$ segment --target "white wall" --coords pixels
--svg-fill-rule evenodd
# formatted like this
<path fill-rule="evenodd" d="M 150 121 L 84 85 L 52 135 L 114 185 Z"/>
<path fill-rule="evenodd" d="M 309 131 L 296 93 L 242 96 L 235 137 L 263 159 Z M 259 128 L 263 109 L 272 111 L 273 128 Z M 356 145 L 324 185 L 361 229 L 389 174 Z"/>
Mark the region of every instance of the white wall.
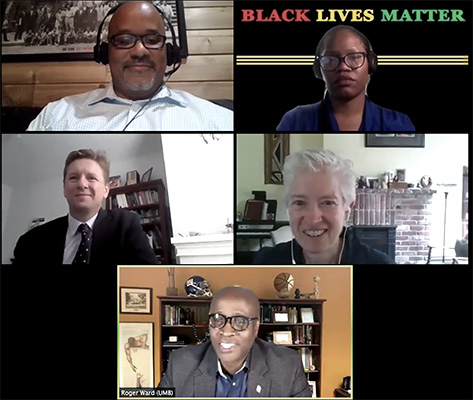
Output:
<path fill-rule="evenodd" d="M 354 163 L 357 175 L 371 176 L 375 177 L 387 171 L 406 168 L 406 181 L 417 185 L 422 176 L 427 175 L 431 176 L 434 184 L 432 188 L 439 192 L 433 196 L 433 213 L 434 219 L 432 225 L 433 236 L 431 240 L 431 245 L 441 245 L 443 238 L 443 231 L 445 196 L 445 188 L 436 186 L 440 183 L 452 183 L 458 186 L 446 189 L 449 193 L 447 205 L 447 241 L 446 246 L 454 246 L 455 240 L 461 238 L 461 202 L 463 166 L 468 166 L 468 134 L 425 134 L 425 148 L 366 148 L 364 134 L 324 134 L 324 148 L 332 150 L 341 157 L 351 159 Z"/>
<path fill-rule="evenodd" d="M 166 182 L 160 134 L 38 134 L 25 134 L 23 135 L 10 135 L 6 138 L 2 138 L 2 194 L 2 227 L 3 231 L 2 242 L 2 263 L 8 263 L 13 254 L 13 250 L 19 237 L 28 230 L 31 220 L 37 217 L 45 217 L 47 222 L 67 214 L 68 206 L 63 194 L 62 178 L 65 158 L 70 151 L 85 148 L 105 150 L 111 160 L 111 176 L 120 174 L 124 185 L 127 170 L 138 170 L 141 174 L 153 166 L 152 179 L 161 178 Z"/>
<path fill-rule="evenodd" d="M 168 191 L 173 231 L 175 237 L 180 235 L 188 236 L 190 232 L 197 232 L 203 234 L 222 233 L 226 232 L 225 223 L 233 221 L 234 209 L 233 205 L 234 187 L 234 134 L 217 134 L 218 140 L 212 140 L 208 134 L 204 134 L 208 143 L 207 145 L 198 133 L 187 134 L 171 133 L 170 134 L 161 134 L 168 186 Z"/>
<path fill-rule="evenodd" d="M 237 134 L 237 205 L 236 209 L 243 214 L 246 200 L 253 199 L 252 190 L 262 190 L 266 191 L 267 199 L 276 199 L 278 202 L 276 220 L 287 220 L 287 214 L 284 202 L 284 194 L 283 185 L 269 184 L 264 184 L 264 134 Z M 323 148 L 323 134 L 291 134 L 290 139 L 290 154 L 304 149 L 311 148 Z"/>

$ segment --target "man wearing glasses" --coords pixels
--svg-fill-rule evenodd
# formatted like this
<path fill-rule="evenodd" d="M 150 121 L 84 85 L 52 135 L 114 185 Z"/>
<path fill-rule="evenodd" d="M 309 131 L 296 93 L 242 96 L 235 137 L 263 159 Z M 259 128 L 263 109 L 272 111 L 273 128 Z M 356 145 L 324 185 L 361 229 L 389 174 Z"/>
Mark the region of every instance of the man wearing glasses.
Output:
<path fill-rule="evenodd" d="M 159 388 L 175 388 L 176 397 L 311 397 L 311 392 L 304 374 L 301 359 L 297 352 L 286 347 L 273 344 L 257 338 L 259 326 L 259 301 L 255 294 L 248 289 L 236 285 L 222 289 L 214 295 L 210 308 L 209 322 L 210 342 L 177 350 L 172 353 L 164 376 L 159 384 Z"/>
<path fill-rule="evenodd" d="M 108 88 L 98 89 L 85 93 L 67 97 L 47 105 L 27 129 L 31 131 L 56 130 L 64 131 L 73 130 L 95 131 L 99 130 L 118 131 L 233 131 L 233 112 L 185 92 L 169 90 L 164 81 L 167 65 L 174 65 L 168 76 L 180 66 L 179 50 L 176 45 L 168 60 L 165 23 L 160 12 L 152 3 L 145 1 L 128 1 L 111 10 L 112 16 L 108 31 L 108 42 L 100 42 L 100 37 L 96 49 L 96 61 L 105 64 L 110 64 L 112 83 Z"/>
<path fill-rule="evenodd" d="M 342 131 L 416 131 L 414 126 L 407 115 L 381 107 L 371 102 L 366 93 L 367 86 L 371 76 L 377 68 L 377 58 L 367 37 L 353 27 L 344 25 L 338 25 L 327 31 L 318 44 L 313 69 L 316 77 L 324 80 L 326 88 L 323 100 L 317 103 L 296 107 L 285 114 L 277 128 L 278 131 L 321 131 L 325 132 Z"/>

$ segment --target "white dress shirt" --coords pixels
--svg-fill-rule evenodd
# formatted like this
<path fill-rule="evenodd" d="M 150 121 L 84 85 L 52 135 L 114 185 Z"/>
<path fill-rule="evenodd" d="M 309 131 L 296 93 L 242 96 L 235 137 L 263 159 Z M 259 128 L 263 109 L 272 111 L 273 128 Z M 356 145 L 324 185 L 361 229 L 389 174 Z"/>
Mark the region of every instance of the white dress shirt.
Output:
<path fill-rule="evenodd" d="M 113 85 L 78 95 L 68 96 L 48 104 L 28 127 L 27 131 L 123 131 L 126 126 L 126 131 L 233 131 L 233 111 L 227 109 L 183 91 L 171 90 L 164 83 L 162 88 L 150 99 L 134 101 L 119 97 L 114 93 Z"/>
<path fill-rule="evenodd" d="M 66 233 L 66 237 L 64 251 L 63 260 L 63 264 L 72 264 L 80 244 L 81 240 L 81 233 L 77 231 L 79 226 L 84 222 L 79 221 L 74 218 L 68 213 L 68 228 Z M 92 229 L 95 221 L 98 215 L 98 212 L 92 218 L 85 222 L 88 226 Z"/>

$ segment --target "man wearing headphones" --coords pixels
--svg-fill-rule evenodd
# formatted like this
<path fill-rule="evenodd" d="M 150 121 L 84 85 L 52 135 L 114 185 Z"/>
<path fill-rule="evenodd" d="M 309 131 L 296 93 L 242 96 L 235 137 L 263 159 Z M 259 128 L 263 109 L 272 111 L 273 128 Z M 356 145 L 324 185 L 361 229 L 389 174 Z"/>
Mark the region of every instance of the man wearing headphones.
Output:
<path fill-rule="evenodd" d="M 384 253 L 361 242 L 352 228 L 344 226 L 350 217 L 350 211 L 355 202 L 356 196 L 355 184 L 356 178 L 351 161 L 342 159 L 329 150 L 303 150 L 287 157 L 284 164 L 284 180 L 285 198 L 290 224 L 294 239 L 289 242 L 279 244 L 274 247 L 263 247 L 255 256 L 253 264 L 340 264 L 344 265 L 365 264 L 394 264 L 394 260 Z"/>
<path fill-rule="evenodd" d="M 381 107 L 370 101 L 366 94 L 366 89 L 371 76 L 377 68 L 377 58 L 367 37 L 353 27 L 345 25 L 338 25 L 326 32 L 318 44 L 313 68 L 316 78 L 324 80 L 326 87 L 324 99 L 317 103 L 296 107 L 285 114 L 277 128 L 278 131 L 321 131 L 325 132 L 342 131 L 416 131 L 414 126 L 407 115 Z"/>
<path fill-rule="evenodd" d="M 96 61 L 105 65 L 109 63 L 113 82 L 108 88 L 98 89 L 82 94 L 66 97 L 47 105 L 27 129 L 31 131 L 53 130 L 120 131 L 233 131 L 233 112 L 185 92 L 170 90 L 164 81 L 164 76 L 169 76 L 177 70 L 181 63 L 180 50 L 177 45 L 174 30 L 168 21 L 173 39 L 173 44 L 166 43 L 165 22 L 159 8 L 146 1 L 134 1 L 120 4 L 111 9 L 100 25 L 98 31 L 97 43 L 94 49 L 94 57 Z M 104 22 L 109 15 L 113 15 L 110 21 L 108 32 L 108 42 L 101 42 L 101 33 Z M 172 70 L 166 73 L 166 66 L 173 66 Z"/>

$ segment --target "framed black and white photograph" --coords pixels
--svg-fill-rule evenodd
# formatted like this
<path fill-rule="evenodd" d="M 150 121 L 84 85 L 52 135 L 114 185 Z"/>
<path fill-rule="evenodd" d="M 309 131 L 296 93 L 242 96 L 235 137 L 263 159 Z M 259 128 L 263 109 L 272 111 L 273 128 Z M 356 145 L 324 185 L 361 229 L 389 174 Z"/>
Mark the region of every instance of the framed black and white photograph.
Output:
<path fill-rule="evenodd" d="M 152 288 L 126 287 L 120 287 L 120 313 L 125 314 L 152 314 Z"/>
<path fill-rule="evenodd" d="M 396 172 L 397 182 L 406 182 L 406 169 L 396 169 Z"/>
<path fill-rule="evenodd" d="M 421 148 L 425 147 L 425 134 L 408 133 L 404 134 L 396 133 L 398 134 L 386 134 L 365 134 L 365 147 L 417 147 Z"/>
<path fill-rule="evenodd" d="M 378 189 L 379 187 L 379 179 L 376 177 L 366 177 L 366 183 L 367 181 L 368 188 L 373 189 Z"/>
<path fill-rule="evenodd" d="M 22 1 L 1 1 L 2 35 L 2 62 L 76 61 L 93 61 L 93 48 L 97 41 L 98 27 L 109 11 L 123 1 L 110 0 L 96 1 L 79 1 L 45 0 L 40 2 L 33 0 Z M 176 37 L 176 43 L 181 49 L 181 57 L 185 59 L 188 55 L 188 50 L 184 8 L 182 0 L 152 1 L 169 20 Z M 112 17 L 108 16 L 101 33 L 102 41 L 107 41 L 108 25 Z M 172 32 L 166 23 L 167 42 L 172 43 Z"/>

